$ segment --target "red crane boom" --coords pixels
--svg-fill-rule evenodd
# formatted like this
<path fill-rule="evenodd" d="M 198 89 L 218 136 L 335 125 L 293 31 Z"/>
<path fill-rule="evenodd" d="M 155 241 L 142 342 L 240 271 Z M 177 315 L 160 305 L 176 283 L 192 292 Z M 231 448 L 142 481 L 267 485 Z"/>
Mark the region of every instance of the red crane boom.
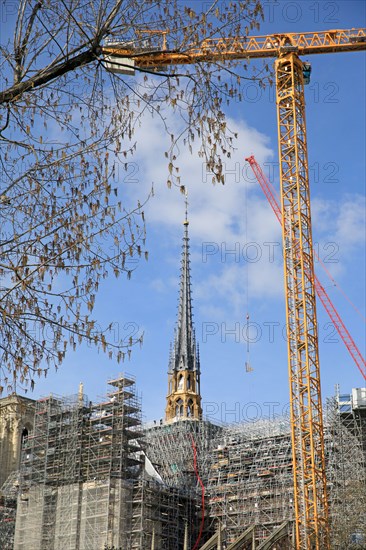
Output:
<path fill-rule="evenodd" d="M 334 326 L 356 365 L 364 379 L 366 380 L 366 362 L 332 302 L 326 291 L 320 282 L 316 275 L 314 275 L 314 283 L 316 292 Z M 278 200 L 276 197 L 276 192 L 273 186 L 266 176 L 253 155 L 245 159 L 250 165 L 256 178 L 273 210 L 280 224 L 282 225 L 282 215 Z M 319 260 L 315 250 L 314 252 L 315 257 Z"/>

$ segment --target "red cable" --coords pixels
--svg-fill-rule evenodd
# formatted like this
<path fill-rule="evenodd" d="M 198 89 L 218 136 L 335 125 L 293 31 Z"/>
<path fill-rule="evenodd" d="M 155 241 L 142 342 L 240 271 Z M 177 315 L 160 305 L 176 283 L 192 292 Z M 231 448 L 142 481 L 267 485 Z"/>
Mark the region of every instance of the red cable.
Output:
<path fill-rule="evenodd" d="M 280 224 L 282 225 L 282 220 L 281 209 L 279 205 L 278 193 L 272 184 L 265 175 L 261 167 L 258 163 L 253 155 L 244 159 L 250 164 L 250 165 L 256 178 L 267 198 Z M 366 322 L 366 318 L 362 313 L 347 295 L 341 286 L 333 277 L 323 262 L 314 249 L 313 252 L 315 257 L 319 262 L 326 273 L 334 285 L 343 295 L 363 321 Z"/>
<path fill-rule="evenodd" d="M 194 457 L 194 470 L 197 478 L 201 487 L 201 504 L 202 514 L 199 533 L 196 541 L 192 550 L 196 550 L 201 539 L 204 525 L 205 511 L 205 489 L 202 481 L 200 477 L 198 472 L 197 461 L 197 451 L 195 443 L 192 435 L 191 434 L 192 445 Z"/>

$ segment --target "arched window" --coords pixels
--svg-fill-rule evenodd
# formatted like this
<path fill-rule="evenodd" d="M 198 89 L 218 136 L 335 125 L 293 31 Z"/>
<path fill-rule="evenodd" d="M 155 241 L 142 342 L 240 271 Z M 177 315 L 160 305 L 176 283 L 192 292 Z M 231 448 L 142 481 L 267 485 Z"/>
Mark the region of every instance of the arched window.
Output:
<path fill-rule="evenodd" d="M 21 439 L 21 445 L 23 448 L 23 444 L 27 442 L 28 438 L 28 430 L 25 426 L 22 430 Z"/>
<path fill-rule="evenodd" d="M 27 443 L 28 437 L 29 432 L 27 427 L 23 427 L 21 433 L 20 446 L 20 450 L 23 450 L 25 447 Z M 20 468 L 20 462 L 22 453 L 19 453 L 19 461 L 18 468 Z M 31 455 L 30 454 L 28 451 L 26 455 L 27 460 L 29 460 Z"/>
<path fill-rule="evenodd" d="M 191 377 L 192 376 L 188 375 L 187 380 L 187 390 L 190 390 L 191 388 Z"/>
<path fill-rule="evenodd" d="M 182 417 L 183 415 L 184 410 L 183 409 L 183 401 L 182 399 L 178 399 L 176 402 L 176 417 Z"/>
<path fill-rule="evenodd" d="M 188 401 L 187 412 L 187 416 L 189 417 L 193 416 L 194 410 L 194 405 L 192 400 L 191 399 Z"/>
<path fill-rule="evenodd" d="M 179 378 L 178 386 L 178 390 L 183 390 L 184 384 L 184 376 L 181 374 Z"/>

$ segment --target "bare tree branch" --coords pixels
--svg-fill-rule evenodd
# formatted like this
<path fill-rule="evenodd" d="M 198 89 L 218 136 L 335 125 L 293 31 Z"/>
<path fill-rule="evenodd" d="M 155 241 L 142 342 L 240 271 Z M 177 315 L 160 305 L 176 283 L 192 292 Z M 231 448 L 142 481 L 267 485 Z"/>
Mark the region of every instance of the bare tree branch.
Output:
<path fill-rule="evenodd" d="M 200 140 L 200 153 L 219 182 L 223 182 L 223 159 L 230 154 L 232 136 L 226 124 L 222 103 L 240 93 L 240 78 L 254 78 L 245 66 L 198 63 L 168 74 L 158 69 L 137 74 L 134 79 L 108 72 L 100 52 L 106 38 L 133 44 L 135 51 L 159 52 L 166 38 L 165 51 L 182 51 L 191 46 L 199 47 L 206 37 L 244 35 L 257 26 L 262 14 L 259 0 L 225 2 L 224 8 L 216 1 L 196 12 L 180 0 L 61 0 L 20 0 L 17 18 L 12 23 L 14 34 L 0 45 L 3 87 L 0 93 L 0 164 L 2 173 L 0 188 L 0 392 L 4 387 L 10 390 L 18 383 L 33 387 L 35 376 L 45 375 L 48 369 L 61 364 L 69 347 L 73 349 L 81 342 L 91 343 L 118 361 L 130 352 L 134 341 L 114 341 L 108 328 L 96 330 L 96 321 L 91 317 L 100 285 L 111 274 L 130 278 L 139 258 L 146 258 L 144 206 L 148 196 L 136 204 L 128 201 L 123 179 L 123 171 L 139 144 L 134 141 L 134 131 L 148 113 L 161 119 L 172 144 L 162 160 L 167 166 L 167 183 L 181 187 L 177 165 L 182 144 L 191 149 L 193 140 Z M 166 114 L 170 110 L 181 120 L 176 135 L 168 125 Z"/>

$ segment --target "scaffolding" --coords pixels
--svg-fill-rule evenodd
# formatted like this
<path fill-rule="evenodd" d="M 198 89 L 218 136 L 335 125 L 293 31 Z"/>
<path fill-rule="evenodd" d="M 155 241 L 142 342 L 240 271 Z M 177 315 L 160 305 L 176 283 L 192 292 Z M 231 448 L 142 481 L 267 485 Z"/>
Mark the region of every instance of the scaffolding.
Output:
<path fill-rule="evenodd" d="M 185 419 L 172 422 L 162 422 L 158 425 L 144 426 L 144 432 L 147 455 L 165 482 L 171 486 L 196 488 L 198 484 L 197 476 L 194 470 L 193 451 L 192 443 L 194 443 L 197 453 L 197 461 L 199 468 L 199 476 L 204 477 L 207 470 L 207 462 L 212 442 L 217 435 L 222 432 L 223 427 L 206 420 Z"/>
<path fill-rule="evenodd" d="M 140 479 L 134 483 L 133 497 L 131 501 L 131 526 L 127 548 L 131 550 L 150 550 L 151 548 L 169 550 L 182 550 L 185 531 L 187 530 L 188 547 L 192 548 L 198 535 L 201 510 L 200 503 L 190 491 L 182 488 L 168 486 L 155 480 Z"/>
<path fill-rule="evenodd" d="M 182 550 L 184 537 L 184 530 L 187 529 L 189 548 L 194 546 L 202 522 L 201 544 L 213 534 L 213 526 L 208 513 L 209 507 L 207 496 L 202 501 L 202 491 L 201 482 L 206 489 L 208 463 L 212 442 L 224 428 L 207 420 L 187 419 L 182 419 L 177 421 L 156 423 L 144 426 L 146 454 L 156 470 L 162 483 L 153 485 L 156 493 L 155 502 L 156 509 L 165 520 L 161 526 L 163 530 L 163 544 L 156 547 L 172 550 Z M 135 503 L 135 508 L 138 512 L 136 518 L 142 518 L 143 503 L 139 509 Z M 131 549 L 143 548 L 150 549 L 150 546 L 135 545 Z M 142 523 L 139 528 L 147 532 L 148 525 Z M 157 529 L 153 520 L 149 526 Z M 193 466 L 195 453 L 197 467 Z M 154 532 L 155 539 L 159 536 Z M 150 528 L 150 536 L 153 528 Z"/>
<path fill-rule="evenodd" d="M 292 524 L 294 519 L 293 499 L 292 455 L 289 420 L 285 418 L 272 419 L 226 427 L 213 442 L 209 462 L 209 473 L 207 481 L 211 518 L 218 525 L 225 525 L 223 540 L 228 544 L 234 543 L 246 529 L 253 527 L 256 547 L 262 544 L 287 520 L 287 534 L 281 544 L 280 549 L 293 548 Z M 363 446 L 366 421 L 366 402 L 363 416 L 357 408 L 351 407 L 346 411 L 345 403 L 334 400 L 329 400 L 324 430 L 332 541 L 332 550 L 365 548 L 366 530 L 365 456 Z"/>
<path fill-rule="evenodd" d="M 14 538 L 15 525 L 16 511 L 16 498 L 12 498 L 7 496 L 0 495 L 0 548 L 3 550 L 13 550 Z"/>
<path fill-rule="evenodd" d="M 105 544 L 119 546 L 125 542 L 129 512 L 124 503 L 131 500 L 132 482 L 139 476 L 142 467 L 141 452 L 141 405 L 135 390 L 135 379 L 128 375 L 121 375 L 117 378 L 108 381 L 109 391 L 100 403 L 93 403 L 81 394 L 69 397 L 50 396 L 37 401 L 33 431 L 25 442 L 22 454 L 20 486 L 14 546 L 15 550 L 76 550 L 92 550 L 103 549 Z"/>
<path fill-rule="evenodd" d="M 346 548 L 350 550 L 364 548 L 366 547 L 366 472 L 365 465 L 366 461 L 365 448 L 366 418 L 366 397 L 360 408 L 357 401 L 352 399 L 352 395 L 338 395 L 335 398 L 328 400 L 326 411 L 326 444 L 328 467 L 327 477 L 329 486 L 331 534 L 332 549 L 339 550 Z"/>
<path fill-rule="evenodd" d="M 202 523 L 201 545 L 215 533 L 220 531 L 221 544 L 229 548 L 240 548 L 241 536 L 251 547 L 270 548 L 271 541 L 282 539 L 273 546 L 282 550 L 293 547 L 293 484 L 290 427 L 288 417 L 226 426 L 220 426 L 205 420 L 186 419 L 173 422 L 161 422 L 142 426 L 140 402 L 136 394 L 133 377 L 122 376 L 110 381 L 107 396 L 97 403 L 91 403 L 82 395 L 64 398 L 54 395 L 36 402 L 34 429 L 24 442 L 20 476 L 8 481 L 8 500 L 0 502 L 0 511 L 5 517 L 3 531 L 12 524 L 11 498 L 19 491 L 14 550 L 102 550 L 106 545 L 127 550 L 147 550 L 163 548 L 167 550 L 182 550 L 185 535 L 190 549 L 194 546 Z M 355 394 L 338 397 L 328 402 L 324 435 L 325 441 L 332 539 L 332 550 L 359 550 L 365 546 L 366 473 L 365 469 L 366 395 Z M 201 482 L 205 489 L 205 504 L 202 499 Z"/>
<path fill-rule="evenodd" d="M 211 517 L 225 527 L 224 539 L 227 544 L 232 544 L 249 526 L 254 526 L 255 541 L 260 544 L 278 527 L 285 521 L 293 519 L 292 466 L 291 443 L 288 419 L 280 419 L 241 424 L 226 428 L 214 442 L 212 446 L 207 484 L 209 495 Z"/>

